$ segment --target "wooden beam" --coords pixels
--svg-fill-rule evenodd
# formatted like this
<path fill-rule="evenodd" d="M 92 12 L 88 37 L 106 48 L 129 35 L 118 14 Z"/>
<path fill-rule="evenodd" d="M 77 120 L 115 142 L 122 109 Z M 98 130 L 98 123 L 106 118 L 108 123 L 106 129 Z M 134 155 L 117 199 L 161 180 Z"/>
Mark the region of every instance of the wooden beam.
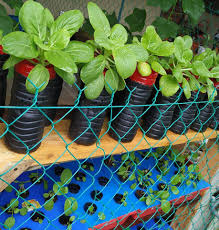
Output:
<path fill-rule="evenodd" d="M 209 128 L 206 132 L 202 133 L 197 133 L 191 130 L 190 129 L 186 135 L 178 135 L 168 130 L 167 136 L 162 140 L 155 140 L 147 137 L 143 137 L 143 133 L 139 130 L 135 138 L 132 142 L 128 143 L 119 143 L 111 138 L 108 134 L 105 134 L 107 130 L 107 122 L 105 122 L 100 138 L 100 144 L 97 143 L 90 146 L 85 146 L 76 144 L 71 141 L 68 135 L 68 131 L 70 123 L 70 120 L 63 120 L 55 125 L 55 128 L 50 127 L 46 127 L 44 132 L 44 136 L 47 136 L 43 141 L 40 148 L 36 152 L 29 154 L 17 154 L 9 150 L 2 139 L 0 139 L 0 175 L 5 172 L 5 168 L 11 167 L 12 165 L 16 165 L 19 161 L 26 162 L 32 159 L 32 166 L 38 166 L 51 164 L 53 163 L 70 161 L 78 159 L 84 159 L 92 157 L 98 157 L 107 155 L 112 154 L 118 154 L 130 151 L 142 150 L 143 149 L 172 145 L 181 144 L 187 142 L 188 140 L 192 142 L 198 140 L 215 138 L 217 136 L 217 132 Z M 0 123 L 0 136 L 4 131 L 4 125 Z"/>

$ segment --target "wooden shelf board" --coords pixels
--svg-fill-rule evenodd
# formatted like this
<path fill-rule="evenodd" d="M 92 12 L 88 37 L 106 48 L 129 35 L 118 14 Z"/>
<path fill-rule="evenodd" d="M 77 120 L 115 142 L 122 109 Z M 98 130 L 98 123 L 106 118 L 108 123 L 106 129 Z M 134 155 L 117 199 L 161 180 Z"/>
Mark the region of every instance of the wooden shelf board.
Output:
<path fill-rule="evenodd" d="M 202 133 L 197 133 L 191 130 L 185 135 L 180 136 L 168 130 L 167 136 L 162 140 L 155 140 L 147 137 L 143 137 L 143 133 L 139 130 L 135 138 L 132 142 L 128 143 L 119 143 L 111 138 L 107 133 L 100 140 L 100 146 L 98 143 L 91 146 L 85 146 L 76 144 L 72 142 L 68 136 L 68 132 L 70 121 L 68 120 L 63 120 L 55 125 L 55 129 L 48 127 L 45 128 L 44 136 L 49 134 L 42 143 L 40 148 L 36 152 L 29 154 L 17 154 L 9 150 L 5 145 L 3 139 L 0 139 L 0 174 L 14 165 L 16 165 L 18 162 L 23 163 L 26 161 L 30 163 L 31 161 L 31 166 L 36 166 L 40 164 L 47 165 L 56 162 L 62 162 L 71 161 L 77 159 L 84 159 L 92 157 L 98 157 L 111 154 L 118 154 L 123 153 L 129 151 L 133 151 L 145 149 L 152 147 L 158 147 L 167 146 L 172 143 L 172 145 L 181 144 L 187 142 L 189 139 L 191 142 L 204 139 L 209 139 L 216 138 L 217 132 L 209 128 L 206 132 Z M 5 128 L 3 124 L 0 124 L 0 137 L 4 132 Z M 105 133 L 107 129 L 107 121 L 106 121 L 102 130 L 101 135 Z M 57 133 L 57 132 L 63 137 L 61 139 Z M 66 143 L 63 141 L 65 139 Z"/>

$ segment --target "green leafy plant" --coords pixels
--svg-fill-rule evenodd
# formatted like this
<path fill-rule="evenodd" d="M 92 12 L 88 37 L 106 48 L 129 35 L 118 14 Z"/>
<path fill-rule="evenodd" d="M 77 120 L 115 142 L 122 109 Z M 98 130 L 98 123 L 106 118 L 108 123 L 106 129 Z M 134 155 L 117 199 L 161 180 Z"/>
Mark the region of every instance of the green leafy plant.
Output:
<path fill-rule="evenodd" d="M 10 202 L 3 207 L 1 207 L 2 211 L 8 212 L 6 213 L 13 215 L 9 217 L 5 220 L 4 225 L 6 229 L 11 229 L 15 224 L 15 219 L 14 215 L 17 214 L 19 214 L 23 216 L 27 214 L 27 208 L 24 207 L 20 209 L 18 208 L 19 202 L 17 199 L 11 199 Z"/>
<path fill-rule="evenodd" d="M 216 53 L 208 49 L 207 51 L 210 59 L 204 58 L 206 54 L 203 54 L 193 57 L 193 51 L 191 50 L 192 44 L 192 38 L 187 35 L 183 37 L 179 37 L 175 38 L 174 43 L 175 48 L 174 53 L 169 59 L 170 60 L 165 60 L 165 67 L 169 70 L 170 74 L 162 76 L 159 83 L 161 92 L 164 96 L 168 97 L 172 96 L 177 93 L 181 86 L 186 97 L 188 100 L 191 96 L 191 92 L 199 90 L 203 93 L 208 93 L 209 99 L 213 100 L 216 95 L 216 91 L 213 83 L 209 78 L 217 78 L 218 76 L 217 74 L 213 74 L 214 71 L 218 71 L 216 66 L 213 71 L 209 71 L 206 65 L 211 68 L 213 64 L 217 65 L 216 62 Z"/>
<path fill-rule="evenodd" d="M 5 62 L 4 69 L 10 68 L 22 60 L 25 59 L 36 66 L 31 71 L 26 82 L 26 88 L 30 93 L 40 92 L 45 89 L 49 81 L 49 70 L 45 67 L 50 64 L 54 66 L 57 74 L 65 81 L 69 84 L 73 84 L 75 81 L 74 73 L 78 71 L 76 63 L 86 63 L 93 59 L 94 53 L 93 48 L 89 45 L 82 42 L 74 41 L 70 41 L 70 37 L 82 26 L 84 18 L 82 14 L 79 10 L 71 10 L 62 14 L 55 21 L 50 11 L 39 3 L 29 0 L 22 5 L 19 14 L 19 21 L 25 32 L 21 32 L 19 31 L 10 33 L 2 38 L 2 44 L 5 52 L 11 55 L 9 59 Z"/>
<path fill-rule="evenodd" d="M 98 218 L 101 220 L 105 220 L 106 218 L 105 214 L 103 212 L 99 212 L 98 214 Z"/>
<path fill-rule="evenodd" d="M 59 195 L 64 195 L 68 193 L 68 187 L 66 185 L 70 183 L 72 179 L 72 173 L 70 169 L 64 169 L 61 174 L 60 179 L 62 181 L 54 183 L 53 186 L 53 191 L 55 194 L 61 196 Z"/>
<path fill-rule="evenodd" d="M 119 91 L 125 89 L 125 83 L 124 79 L 128 78 L 135 72 L 138 59 L 138 57 L 136 57 L 136 53 L 145 53 L 144 48 L 140 45 L 137 44 L 133 45 L 126 45 L 127 40 L 128 36 L 126 29 L 121 24 L 116 24 L 111 28 L 108 20 L 106 16 L 102 10 L 93 2 L 88 2 L 88 10 L 89 20 L 94 30 L 94 41 L 87 41 L 87 43 L 92 45 L 95 49 L 96 57 L 88 63 L 82 67 L 80 75 L 82 80 L 86 86 L 85 91 L 85 96 L 89 99 L 93 99 L 97 98 L 105 87 L 106 91 L 110 94 L 118 90 Z M 147 57 L 145 56 L 141 61 L 145 61 Z"/>
<path fill-rule="evenodd" d="M 64 207 L 64 211 L 66 216 L 69 216 L 78 209 L 78 205 L 77 200 L 73 197 L 68 197 L 65 201 Z"/>
<path fill-rule="evenodd" d="M 170 38 L 174 38 L 179 34 L 184 32 L 185 31 L 185 27 L 183 26 L 190 27 L 194 30 L 194 27 L 198 22 L 202 14 L 204 13 L 205 9 L 205 5 L 203 0 L 155 0 L 157 1 L 152 0 L 148 0 L 146 5 L 151 6 L 160 7 L 163 17 L 157 17 L 153 23 L 162 39 Z M 174 17 L 178 20 L 174 22 Z M 176 11 L 176 14 L 174 14 L 174 11 Z"/>

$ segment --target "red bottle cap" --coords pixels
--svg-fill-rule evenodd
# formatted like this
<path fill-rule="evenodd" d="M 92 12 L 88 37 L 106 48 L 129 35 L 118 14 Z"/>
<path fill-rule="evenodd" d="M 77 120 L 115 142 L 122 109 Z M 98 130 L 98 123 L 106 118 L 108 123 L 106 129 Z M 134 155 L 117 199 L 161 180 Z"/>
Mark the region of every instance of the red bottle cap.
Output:
<path fill-rule="evenodd" d="M 26 77 L 28 77 L 28 76 L 30 72 L 35 66 L 32 62 L 31 64 L 28 60 L 24 60 L 19 63 L 15 65 L 15 71 L 20 74 Z M 47 70 L 48 69 L 50 76 L 50 80 L 55 79 L 56 75 L 56 73 L 53 66 L 51 65 L 46 66 Z"/>
<path fill-rule="evenodd" d="M 0 47 L 0 55 L 7 55 L 7 54 L 3 52 L 3 48 L 1 44 Z"/>
<path fill-rule="evenodd" d="M 136 67 L 136 71 L 134 73 L 130 78 L 131 80 L 141 84 L 143 85 L 152 86 L 154 84 L 155 84 L 157 76 L 158 76 L 158 73 L 152 70 L 152 71 L 151 75 L 147 76 L 148 77 L 143 77 L 139 72 L 137 68 Z"/>

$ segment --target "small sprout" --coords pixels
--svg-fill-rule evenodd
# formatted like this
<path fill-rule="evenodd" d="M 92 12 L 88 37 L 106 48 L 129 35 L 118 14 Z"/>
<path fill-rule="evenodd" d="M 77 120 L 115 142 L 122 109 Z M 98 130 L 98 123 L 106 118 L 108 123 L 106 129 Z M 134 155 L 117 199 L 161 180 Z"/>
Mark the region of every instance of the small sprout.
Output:
<path fill-rule="evenodd" d="M 106 217 L 104 213 L 103 212 L 99 212 L 98 215 L 99 219 L 101 220 L 105 220 Z"/>
<path fill-rule="evenodd" d="M 9 184 L 9 186 L 5 188 L 5 191 L 10 193 L 11 191 L 12 193 L 13 189 Z"/>
<path fill-rule="evenodd" d="M 83 219 L 79 221 L 81 222 L 79 223 L 85 224 L 87 221 L 85 219 Z"/>

